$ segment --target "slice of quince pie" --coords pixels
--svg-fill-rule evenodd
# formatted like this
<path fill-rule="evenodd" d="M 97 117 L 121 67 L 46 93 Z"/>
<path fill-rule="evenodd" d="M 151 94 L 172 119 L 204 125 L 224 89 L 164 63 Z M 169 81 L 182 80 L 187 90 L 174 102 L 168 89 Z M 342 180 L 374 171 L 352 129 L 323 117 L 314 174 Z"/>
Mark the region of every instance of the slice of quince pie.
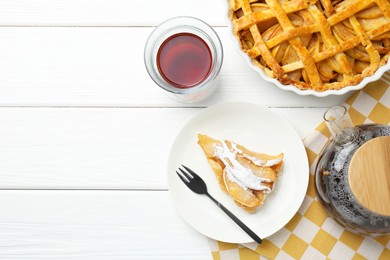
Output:
<path fill-rule="evenodd" d="M 198 134 L 198 143 L 201 147 L 210 165 L 214 172 L 221 189 L 232 197 L 236 204 L 248 211 L 252 212 L 259 206 L 263 204 L 267 196 L 272 192 L 283 166 L 283 153 L 273 156 L 261 153 L 254 152 L 241 145 L 228 140 L 220 141 L 203 134 Z"/>

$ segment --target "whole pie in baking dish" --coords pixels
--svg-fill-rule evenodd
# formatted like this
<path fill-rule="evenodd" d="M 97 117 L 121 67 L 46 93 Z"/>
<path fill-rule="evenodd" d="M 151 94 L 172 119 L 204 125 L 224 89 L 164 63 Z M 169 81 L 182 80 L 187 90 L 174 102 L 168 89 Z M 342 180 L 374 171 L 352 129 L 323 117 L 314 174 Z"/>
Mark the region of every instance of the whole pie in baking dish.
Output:
<path fill-rule="evenodd" d="M 301 89 L 312 89 L 316 91 L 322 91 L 332 89 L 340 89 L 347 86 L 359 84 L 365 77 L 374 74 L 376 70 L 387 62 L 390 54 L 390 0 L 259 0 L 229 0 L 230 7 L 229 16 L 233 25 L 233 33 L 239 41 L 242 49 L 258 67 L 262 68 L 268 76 L 278 79 L 283 84 L 292 84 Z"/>
<path fill-rule="evenodd" d="M 273 189 L 283 165 L 283 159 L 284 155 L 282 153 L 275 156 L 268 155 L 251 151 L 241 145 L 228 141 L 220 141 L 203 134 L 198 134 L 198 142 L 207 158 L 208 161 L 214 172 L 220 187 L 223 191 L 229 194 L 234 200 L 236 204 L 249 211 L 253 211 L 259 206 L 263 204 L 266 197 Z"/>

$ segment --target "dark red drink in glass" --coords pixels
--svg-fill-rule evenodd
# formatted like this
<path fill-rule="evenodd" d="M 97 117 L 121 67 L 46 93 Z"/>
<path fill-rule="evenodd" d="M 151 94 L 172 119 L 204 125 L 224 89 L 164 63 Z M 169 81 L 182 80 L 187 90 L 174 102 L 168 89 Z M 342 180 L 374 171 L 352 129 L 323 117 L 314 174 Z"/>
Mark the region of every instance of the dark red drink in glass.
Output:
<path fill-rule="evenodd" d="M 189 88 L 197 85 L 205 80 L 208 76 L 212 67 L 212 55 L 210 49 L 205 41 L 195 34 L 187 33 L 179 33 L 169 37 L 163 42 L 158 51 L 157 58 L 157 64 L 159 72 L 164 79 L 173 86 L 179 88 Z"/>
<path fill-rule="evenodd" d="M 153 81 L 159 86 L 167 92 L 164 92 L 177 101 L 186 102 L 197 102 L 204 99 L 212 93 L 216 87 L 215 80 L 221 68 L 223 59 L 223 52 L 222 45 L 218 36 L 211 26 L 196 18 L 183 16 L 170 19 L 157 26 L 150 35 L 146 43 L 144 51 L 144 60 L 146 69 Z"/>

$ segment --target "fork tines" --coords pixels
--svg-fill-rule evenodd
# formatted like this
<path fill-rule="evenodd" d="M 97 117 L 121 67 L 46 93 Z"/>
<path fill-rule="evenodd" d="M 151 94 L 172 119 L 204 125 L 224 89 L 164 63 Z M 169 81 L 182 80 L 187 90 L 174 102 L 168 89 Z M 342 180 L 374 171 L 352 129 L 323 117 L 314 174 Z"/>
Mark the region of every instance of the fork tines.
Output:
<path fill-rule="evenodd" d="M 190 179 L 193 179 L 193 175 L 190 175 L 192 174 L 190 173 L 195 174 L 192 170 L 187 167 L 183 165 L 181 166 L 184 167 L 185 170 L 183 170 L 183 169 L 179 167 L 178 170 L 179 168 L 180 174 L 177 170 L 176 172 L 177 174 L 183 182 L 190 182 Z M 186 170 L 188 171 L 185 171 Z"/>

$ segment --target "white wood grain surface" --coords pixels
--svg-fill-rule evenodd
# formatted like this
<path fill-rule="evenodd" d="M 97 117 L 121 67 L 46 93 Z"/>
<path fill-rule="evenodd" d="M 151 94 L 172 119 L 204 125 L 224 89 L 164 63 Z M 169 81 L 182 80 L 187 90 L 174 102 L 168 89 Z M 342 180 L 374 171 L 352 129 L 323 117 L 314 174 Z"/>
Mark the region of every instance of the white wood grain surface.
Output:
<path fill-rule="evenodd" d="M 210 254 L 206 239 L 186 224 L 176 212 L 170 198 L 165 176 L 166 161 L 172 142 L 182 125 L 205 107 L 225 101 L 245 101 L 267 106 L 287 119 L 303 137 L 317 125 L 326 107 L 341 103 L 348 95 L 323 98 L 301 96 L 278 89 L 251 70 L 235 49 L 226 25 L 224 0 L 211 1 L 203 0 L 151 0 L 147 1 L 119 0 L 0 0 L 0 259 L 209 259 Z M 224 63 L 217 83 L 219 88 L 209 100 L 195 104 L 183 104 L 172 101 L 148 77 L 143 65 L 143 47 L 148 36 L 155 26 L 169 18 L 182 15 L 195 16 L 214 26 L 224 46 Z"/>
<path fill-rule="evenodd" d="M 242 100 L 253 102 L 269 106 L 286 107 L 322 107 L 337 104 L 344 100 L 346 96 L 332 96 L 324 98 L 319 98 L 311 96 L 300 96 L 294 93 L 284 91 L 265 81 L 254 71 L 250 69 L 234 47 L 233 40 L 229 37 L 227 28 L 216 28 L 217 32 L 220 36 L 225 50 L 223 66 L 216 83 L 218 87 L 216 93 L 207 101 L 196 104 L 185 104 L 174 102 L 151 80 L 146 71 L 143 61 L 143 47 L 153 28 L 60 28 L 54 27 L 50 28 L 0 27 L 0 38 L 13 40 L 0 41 L 0 80 L 1 84 L 0 93 L 0 105 L 7 106 L 146 106 L 172 106 L 176 107 L 191 106 L 203 106 L 225 101 Z"/>
<path fill-rule="evenodd" d="M 166 164 L 171 145 L 180 128 L 194 115 L 202 109 L 191 108 L 141 108 L 137 109 L 121 108 L 6 108 L 0 108 L 0 156 L 0 188 L 14 189 L 33 188 L 40 189 L 67 188 L 122 189 L 167 189 L 166 178 Z M 280 109 L 271 109 L 288 119 L 297 129 L 302 136 L 309 132 L 319 121 L 324 109 Z"/>
<path fill-rule="evenodd" d="M 0 191 L 0 259 L 130 259 L 210 259 L 210 255 L 207 240 L 184 222 L 173 207 L 168 191 Z"/>
<path fill-rule="evenodd" d="M 0 24 L 13 26 L 17 25 L 22 26 L 154 26 L 159 24 L 164 20 L 168 19 L 175 16 L 195 16 L 206 21 L 214 26 L 226 25 L 225 12 L 225 2 L 228 0 L 189 0 L 185 1 L 181 0 L 167 0 L 163 1 L 159 0 L 140 1 L 132 0 L 36 0 L 32 1 L 24 0 L 2 0 L 0 3 L 1 16 L 0 17 Z"/>

